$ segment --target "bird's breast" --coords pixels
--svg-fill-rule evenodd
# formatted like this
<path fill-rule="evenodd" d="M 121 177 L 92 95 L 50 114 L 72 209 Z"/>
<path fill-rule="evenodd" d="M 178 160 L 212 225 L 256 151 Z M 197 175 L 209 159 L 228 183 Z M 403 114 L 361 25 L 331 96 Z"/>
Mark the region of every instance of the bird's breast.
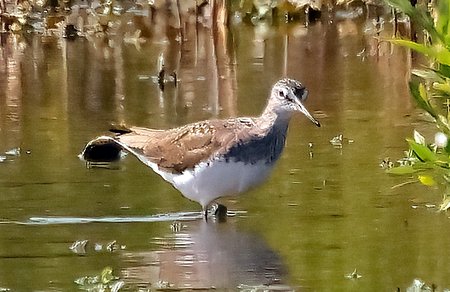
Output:
<path fill-rule="evenodd" d="M 274 127 L 268 131 L 265 135 L 251 137 L 250 139 L 241 140 L 234 144 L 223 156 L 225 160 L 229 161 L 242 162 L 245 164 L 256 164 L 262 162 L 262 163 L 271 164 L 275 162 L 280 157 L 285 145 L 287 127 L 283 128 L 276 128 Z"/>
<path fill-rule="evenodd" d="M 273 163 L 266 163 L 266 161 L 261 161 L 251 164 L 240 161 L 233 161 L 221 159 L 208 162 L 203 162 L 195 167 L 195 169 L 186 170 L 182 174 L 172 177 L 172 183 L 185 197 L 198 202 L 204 206 L 216 199 L 223 196 L 236 195 L 246 191 L 251 188 L 260 184 L 266 180 L 270 173 L 273 167 Z"/>

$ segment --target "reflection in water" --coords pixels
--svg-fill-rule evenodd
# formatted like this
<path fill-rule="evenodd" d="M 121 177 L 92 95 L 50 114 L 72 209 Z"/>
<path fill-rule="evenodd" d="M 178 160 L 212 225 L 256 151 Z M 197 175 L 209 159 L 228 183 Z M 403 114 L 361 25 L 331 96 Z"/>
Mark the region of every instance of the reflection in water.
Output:
<path fill-rule="evenodd" d="M 21 64 L 23 57 L 24 44 L 20 37 L 15 35 L 6 35 L 0 34 L 0 42 L 9 44 L 6 46 L 0 46 L 0 88 L 3 88 L 0 91 L 0 123 L 3 127 L 0 126 L 0 136 L 5 146 L 9 148 L 17 146 L 20 142 L 22 121 L 22 87 L 21 89 L 22 77 Z"/>
<path fill-rule="evenodd" d="M 232 221 L 225 224 L 199 220 L 195 222 L 182 223 L 181 231 L 161 237 L 153 238 L 152 242 L 157 246 L 157 250 L 147 252 L 143 251 L 123 253 L 124 262 L 127 267 L 124 272 L 126 276 L 125 281 L 140 286 L 146 283 L 152 283 L 153 288 L 162 285 L 166 288 L 181 289 L 203 289 L 216 288 L 221 289 L 225 288 L 234 289 L 238 287 L 263 287 L 270 290 L 293 290 L 284 284 L 286 280 L 286 271 L 279 256 L 257 235 L 237 230 Z"/>

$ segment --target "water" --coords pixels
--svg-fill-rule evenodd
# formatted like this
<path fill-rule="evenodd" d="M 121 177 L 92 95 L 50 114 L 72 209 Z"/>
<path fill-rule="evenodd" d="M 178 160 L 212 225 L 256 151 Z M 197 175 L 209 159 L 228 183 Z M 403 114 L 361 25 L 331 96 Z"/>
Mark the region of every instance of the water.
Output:
<path fill-rule="evenodd" d="M 203 288 L 254 289 L 262 287 L 281 290 L 324 291 L 403 291 L 419 278 L 440 288 L 450 287 L 448 260 L 450 253 L 447 232 L 450 223 L 447 214 L 436 211 L 441 199 L 439 190 L 427 188 L 416 183 L 394 187 L 415 178 L 389 176 L 378 166 L 385 157 L 400 158 L 407 146 L 404 140 L 416 127 L 431 138 L 434 130 L 415 108 L 408 95 L 407 84 L 412 61 L 409 53 L 373 38 L 375 34 L 368 29 L 375 18 L 317 22 L 308 26 L 293 24 L 276 26 L 237 24 L 230 30 L 211 38 L 211 29 L 186 25 L 182 54 L 173 28 L 166 31 L 167 41 L 161 42 L 156 36 L 137 46 L 116 40 L 111 46 L 101 38 L 79 38 L 73 41 L 48 37 L 1 34 L 0 69 L 0 287 L 18 291 L 67 291 L 79 289 L 74 281 L 81 277 L 99 275 L 109 266 L 130 291 L 154 288 Z M 240 197 L 220 200 L 235 214 L 224 223 L 200 220 L 199 205 L 187 200 L 150 170 L 129 156 L 117 167 L 88 169 L 77 157 L 86 142 L 108 130 L 110 124 L 125 124 L 160 128 L 168 128 L 207 118 L 259 114 L 264 106 L 271 85 L 284 75 L 303 81 L 311 94 L 305 106 L 320 120 L 322 127 L 318 129 L 300 114 L 291 121 L 286 148 L 270 179 L 262 186 Z M 168 72 L 177 71 L 179 80 L 176 87 L 169 81 L 162 92 L 152 80 L 157 73 L 157 61 L 162 52 Z M 346 139 L 341 147 L 335 147 L 328 141 L 341 133 Z M 69 247 L 82 240 L 88 240 L 84 250 L 75 252 Z M 345 277 L 356 269 L 361 277 L 356 279 Z M 385 36 L 391 36 L 387 26 Z M 112 242 L 116 248 L 106 248 Z"/>

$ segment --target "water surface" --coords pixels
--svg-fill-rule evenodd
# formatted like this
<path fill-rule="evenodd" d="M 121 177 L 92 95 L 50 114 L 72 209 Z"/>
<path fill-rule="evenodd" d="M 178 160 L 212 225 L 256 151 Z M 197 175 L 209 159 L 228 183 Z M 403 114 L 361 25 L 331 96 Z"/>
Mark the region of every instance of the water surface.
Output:
<path fill-rule="evenodd" d="M 300 23 L 271 26 L 263 22 L 257 25 L 239 23 L 212 38 L 211 28 L 186 26 L 186 41 L 181 45 L 175 39 L 176 33 L 169 29 L 165 41 L 150 37 L 139 46 L 118 41 L 112 44 L 99 39 L 79 38 L 73 41 L 49 37 L 1 34 L 0 65 L 0 153 L 4 159 L 0 164 L 0 286 L 15 291 L 76 291 L 75 279 L 98 274 L 109 265 L 131 291 L 154 288 L 219 288 L 240 289 L 264 287 L 305 291 L 385 291 L 404 290 L 417 278 L 441 287 L 450 287 L 448 260 L 450 254 L 447 233 L 450 222 L 445 213 L 438 213 L 436 207 L 441 199 L 439 191 L 414 183 L 399 187 L 392 187 L 415 178 L 387 176 L 378 164 L 386 157 L 399 158 L 407 145 L 404 140 L 416 127 L 432 137 L 433 129 L 411 103 L 407 88 L 411 59 L 409 52 L 376 40 L 369 29 L 374 18 L 315 22 L 307 27 Z M 87 141 L 103 133 L 114 123 L 159 128 L 168 128 L 208 118 L 259 114 L 264 107 L 271 85 L 284 75 L 301 80 L 311 92 L 306 106 L 320 121 L 323 127 L 317 128 L 301 115 L 294 117 L 289 130 L 286 148 L 270 179 L 262 186 L 240 197 L 220 200 L 237 214 L 223 223 L 199 219 L 199 205 L 186 199 L 150 170 L 129 156 L 116 168 L 87 168 L 77 156 Z M 168 70 L 178 72 L 178 86 L 167 83 L 163 92 L 151 79 L 157 72 L 157 60 L 162 52 Z M 329 140 L 340 134 L 347 138 L 341 148 L 331 145 Z M 72 243 L 88 240 L 85 250 L 71 251 Z M 356 270 L 362 278 L 348 279 L 346 275 Z M 18 147 L 21 155 L 2 154 Z M 109 250 L 105 247 L 115 241 L 115 248 Z"/>

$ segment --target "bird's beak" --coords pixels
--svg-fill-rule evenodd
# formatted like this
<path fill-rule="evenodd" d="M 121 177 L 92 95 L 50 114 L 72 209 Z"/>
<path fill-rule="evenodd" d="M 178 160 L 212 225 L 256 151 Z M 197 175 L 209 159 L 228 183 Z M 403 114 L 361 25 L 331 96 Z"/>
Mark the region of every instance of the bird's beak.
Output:
<path fill-rule="evenodd" d="M 320 122 L 311 115 L 304 106 L 300 103 L 300 111 L 310 120 L 318 127 L 322 126 L 321 125 Z"/>
<path fill-rule="evenodd" d="M 302 112 L 306 117 L 310 120 L 318 127 L 320 127 L 321 126 L 319 121 L 312 116 L 308 111 L 305 106 L 304 106 L 300 100 L 296 99 L 295 98 L 298 111 Z M 306 88 L 304 94 L 305 95 L 306 95 L 308 94 L 306 90 Z M 303 96 L 303 98 L 301 99 L 305 100 L 306 98 L 306 96 Z"/>

